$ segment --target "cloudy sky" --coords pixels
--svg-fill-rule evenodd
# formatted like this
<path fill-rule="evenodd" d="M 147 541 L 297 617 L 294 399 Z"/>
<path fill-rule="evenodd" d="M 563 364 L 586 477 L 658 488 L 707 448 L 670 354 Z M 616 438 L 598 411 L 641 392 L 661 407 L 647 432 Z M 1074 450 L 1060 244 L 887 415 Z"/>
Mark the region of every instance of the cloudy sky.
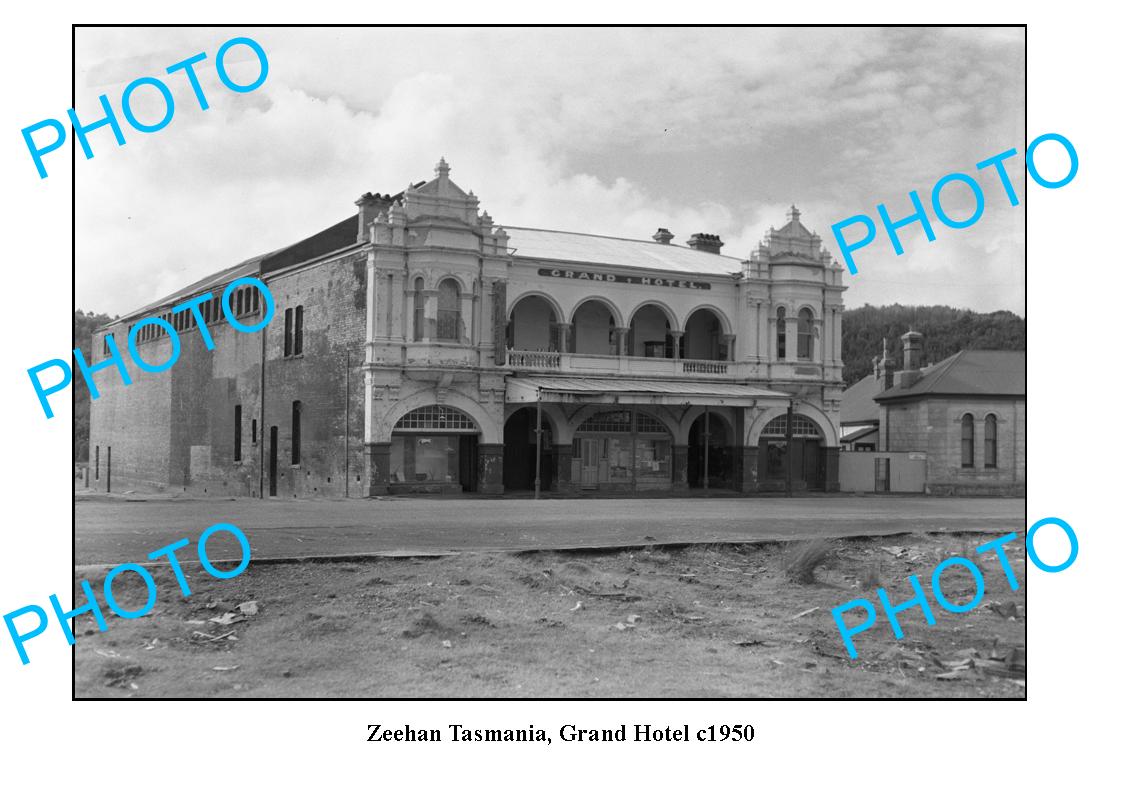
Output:
<path fill-rule="evenodd" d="M 97 95 L 106 93 L 116 108 L 125 84 L 204 50 L 210 58 L 197 71 L 211 108 L 201 110 L 183 76 L 166 78 L 176 97 L 176 113 L 167 128 L 147 136 L 124 126 L 127 144 L 118 148 L 106 127 L 90 134 L 95 159 L 77 162 L 77 299 L 80 309 L 121 314 L 242 259 L 292 243 L 354 213 L 353 200 L 366 191 L 389 193 L 430 177 L 436 160 L 446 156 L 456 183 L 475 192 L 497 223 L 648 239 L 658 227 L 668 227 L 682 244 L 694 231 L 720 234 L 727 254 L 746 258 L 770 226 L 781 226 L 793 201 L 841 262 L 830 224 L 885 203 L 895 218 L 910 212 L 909 189 L 926 198 L 937 179 L 1011 147 L 1024 151 L 1024 39 L 1021 29 L 78 29 L 75 67 L 78 117 L 98 118 Z M 982 219 L 968 230 L 948 230 L 933 219 L 937 240 L 929 244 L 916 224 L 901 232 L 906 254 L 895 256 L 882 231 L 874 245 L 855 253 L 859 274 L 848 278 L 847 304 L 941 303 L 981 310 L 1025 311 L 1023 205 L 1011 208 L 992 170 L 979 178 L 988 199 Z M 212 64 L 221 43 L 241 34 L 262 43 L 271 68 L 264 86 L 246 95 L 222 88 Z M 952 187 L 942 197 L 950 215 L 964 219 L 973 209 L 969 191 Z M 247 48 L 233 49 L 232 79 L 249 83 L 258 68 Z M 138 118 L 159 119 L 164 105 L 144 90 L 133 96 Z M 1024 198 L 1024 169 L 1012 167 L 1015 189 Z"/>

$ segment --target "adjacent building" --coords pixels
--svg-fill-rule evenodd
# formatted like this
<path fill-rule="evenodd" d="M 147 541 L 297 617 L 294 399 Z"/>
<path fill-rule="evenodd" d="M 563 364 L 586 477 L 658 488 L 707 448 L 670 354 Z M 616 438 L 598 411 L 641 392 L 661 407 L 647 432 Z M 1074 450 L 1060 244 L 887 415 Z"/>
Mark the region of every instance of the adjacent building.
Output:
<path fill-rule="evenodd" d="M 496 225 L 473 194 L 457 187 L 443 158 L 431 179 L 394 194 L 363 194 L 353 215 L 306 239 L 217 273 L 96 331 L 92 351 L 103 351 L 106 334 L 120 340 L 145 316 L 166 316 L 183 346 L 178 364 L 162 374 L 142 373 L 127 387 L 105 370 L 91 408 L 91 465 L 99 489 L 142 487 L 201 493 L 264 496 L 359 496 L 421 491 L 494 493 L 523 490 L 640 492 L 723 488 L 747 492 L 838 488 L 839 412 L 841 397 L 842 270 L 792 207 L 782 228 L 769 230 L 758 248 L 743 259 L 726 255 L 719 237 L 697 232 L 682 245 L 664 228 L 647 241 Z M 263 332 L 245 335 L 229 328 L 213 299 L 203 306 L 215 348 L 207 351 L 188 312 L 172 313 L 171 307 L 248 275 L 264 280 L 276 303 L 275 316 Z M 265 309 L 253 287 L 237 291 L 235 313 L 251 324 Z M 172 342 L 148 328 L 138 348 L 148 361 L 164 361 Z"/>
<path fill-rule="evenodd" d="M 899 369 L 887 349 L 875 364 L 874 373 L 847 389 L 842 402 L 842 437 L 846 450 L 842 467 L 843 489 L 865 491 L 920 491 L 936 495 L 1024 495 L 1026 479 L 1026 353 L 1021 351 L 963 350 L 935 364 L 922 368 L 923 342 L 921 333 L 910 331 L 903 335 L 903 363 Z"/>

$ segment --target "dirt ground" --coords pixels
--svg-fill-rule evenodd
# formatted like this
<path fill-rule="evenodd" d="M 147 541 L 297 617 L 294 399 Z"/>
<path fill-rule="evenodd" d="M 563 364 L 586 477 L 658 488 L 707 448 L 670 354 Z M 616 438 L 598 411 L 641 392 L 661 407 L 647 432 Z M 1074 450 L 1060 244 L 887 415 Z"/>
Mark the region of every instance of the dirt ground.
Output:
<path fill-rule="evenodd" d="M 193 593 L 182 598 L 170 568 L 153 569 L 159 587 L 156 608 L 146 617 L 129 620 L 106 614 L 110 630 L 100 634 L 88 614 L 76 621 L 76 698 L 204 697 L 583 697 L 953 697 L 1025 698 L 1025 588 L 1012 593 L 994 555 L 978 556 L 973 549 L 994 534 L 915 534 L 827 541 L 827 559 L 813 571 L 815 583 L 796 584 L 786 571 L 807 544 L 702 545 L 609 552 L 472 553 L 436 558 L 383 558 L 345 563 L 252 564 L 244 573 L 226 582 L 211 578 L 194 564 L 184 564 Z M 880 610 L 875 588 L 882 585 L 899 604 L 912 595 L 905 578 L 915 572 L 928 590 L 933 567 L 952 554 L 973 558 L 985 574 L 986 594 L 978 609 L 951 615 L 929 598 L 938 623 L 930 627 L 915 607 L 899 615 L 906 635 L 897 641 Z M 860 596 L 879 606 L 875 627 L 855 637 L 858 659 L 850 661 L 829 610 Z M 123 575 L 113 584 L 117 602 L 134 611 L 146 601 L 143 585 L 136 576 Z M 945 596 L 963 604 L 975 593 L 972 579 L 954 567 L 941 578 Z M 1025 548 L 1007 545 L 1019 583 L 1024 583 Z M 82 572 L 99 593 L 104 571 Z"/>

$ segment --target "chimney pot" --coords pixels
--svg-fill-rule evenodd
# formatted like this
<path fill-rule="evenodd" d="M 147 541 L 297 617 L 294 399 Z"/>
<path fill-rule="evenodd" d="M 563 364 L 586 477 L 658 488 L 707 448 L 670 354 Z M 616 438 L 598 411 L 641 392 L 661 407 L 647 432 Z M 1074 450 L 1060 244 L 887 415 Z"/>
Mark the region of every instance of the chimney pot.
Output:
<path fill-rule="evenodd" d="M 669 244 L 674 237 L 674 236 L 667 228 L 658 228 L 657 232 L 652 236 L 655 241 L 661 244 Z"/>
<path fill-rule="evenodd" d="M 688 246 L 693 249 L 710 253 L 720 254 L 723 243 L 718 235 L 702 233 L 694 233 L 688 241 Z"/>

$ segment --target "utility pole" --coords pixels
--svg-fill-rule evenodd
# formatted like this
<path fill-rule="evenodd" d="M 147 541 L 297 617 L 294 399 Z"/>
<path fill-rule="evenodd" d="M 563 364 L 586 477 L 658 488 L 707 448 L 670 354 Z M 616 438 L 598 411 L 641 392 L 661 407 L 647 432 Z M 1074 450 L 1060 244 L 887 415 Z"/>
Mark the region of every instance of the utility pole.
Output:
<path fill-rule="evenodd" d="M 535 478 L 534 482 L 535 488 L 535 499 L 540 499 L 541 476 L 542 421 L 541 389 L 539 388 L 537 392 L 536 408 L 537 410 L 536 433 L 536 447 Z"/>
<path fill-rule="evenodd" d="M 793 406 L 794 402 L 789 400 L 789 406 L 787 410 L 785 438 L 786 442 L 785 446 L 785 450 L 787 458 L 786 477 L 786 491 L 788 498 L 792 497 L 792 471 L 794 458 L 792 445 L 793 441 L 793 417 L 794 413 Z"/>

